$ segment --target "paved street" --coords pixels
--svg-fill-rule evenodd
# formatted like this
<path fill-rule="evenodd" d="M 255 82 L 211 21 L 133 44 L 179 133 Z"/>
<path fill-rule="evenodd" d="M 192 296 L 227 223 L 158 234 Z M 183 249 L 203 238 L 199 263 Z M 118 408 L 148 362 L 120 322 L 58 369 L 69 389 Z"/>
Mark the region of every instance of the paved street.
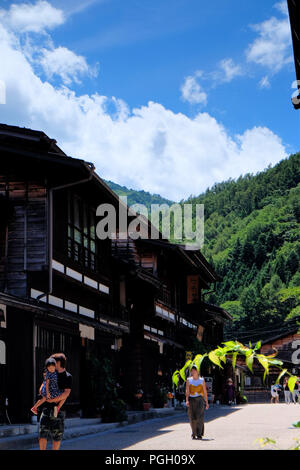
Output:
<path fill-rule="evenodd" d="M 183 413 L 167 418 L 161 418 L 147 421 L 91 436 L 82 437 L 63 442 L 62 449 L 68 450 L 90 450 L 95 449 L 118 450 L 122 449 L 139 450 L 166 450 L 231 449 L 252 450 L 259 449 L 259 445 L 254 443 L 255 439 L 262 437 L 269 437 L 275 439 L 279 448 L 287 450 L 293 443 L 293 438 L 300 435 L 300 429 L 292 428 L 292 423 L 300 420 L 300 405 L 270 404 L 249 404 L 244 406 L 228 407 L 223 406 L 210 408 L 206 413 L 205 435 L 203 441 L 192 441 L 190 437 L 190 429 L 187 416 Z"/>

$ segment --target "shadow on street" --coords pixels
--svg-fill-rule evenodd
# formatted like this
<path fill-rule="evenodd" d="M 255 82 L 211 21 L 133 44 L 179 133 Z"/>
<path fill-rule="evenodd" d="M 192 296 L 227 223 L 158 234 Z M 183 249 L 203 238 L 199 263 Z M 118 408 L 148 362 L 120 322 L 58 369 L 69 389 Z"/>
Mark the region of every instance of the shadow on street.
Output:
<path fill-rule="evenodd" d="M 183 409 L 183 412 L 171 417 L 153 419 L 130 425 L 123 428 L 117 428 L 111 431 L 96 434 L 63 441 L 61 446 L 62 450 L 94 450 L 98 449 L 111 450 L 121 450 L 132 446 L 140 442 L 160 436 L 164 436 L 175 431 L 170 428 L 176 425 L 185 423 L 188 425 L 187 432 L 189 436 L 190 431 L 187 413 Z M 217 406 L 209 409 L 205 414 L 205 422 L 209 422 L 224 417 L 241 409 L 241 407 Z M 209 441 L 213 440 L 204 437 L 201 441 Z"/>

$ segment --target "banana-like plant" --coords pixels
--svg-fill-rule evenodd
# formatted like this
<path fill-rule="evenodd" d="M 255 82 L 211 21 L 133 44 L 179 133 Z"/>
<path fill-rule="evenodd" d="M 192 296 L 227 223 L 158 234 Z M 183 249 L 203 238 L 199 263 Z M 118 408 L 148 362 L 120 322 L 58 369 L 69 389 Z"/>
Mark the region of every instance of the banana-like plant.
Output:
<path fill-rule="evenodd" d="M 199 373 L 200 373 L 201 364 L 206 357 L 214 364 L 223 369 L 222 363 L 226 363 L 226 358 L 231 358 L 232 362 L 232 367 L 235 368 L 236 362 L 238 356 L 244 356 L 245 362 L 249 370 L 253 373 L 253 364 L 255 360 L 259 362 L 264 369 L 264 381 L 269 372 L 269 367 L 275 367 L 279 369 L 279 374 L 276 381 L 277 385 L 284 374 L 289 375 L 288 386 L 291 392 L 294 390 L 298 377 L 292 374 L 282 367 L 284 363 L 280 360 L 276 359 L 278 352 L 274 347 L 274 353 L 270 355 L 264 355 L 258 352 L 261 347 L 261 341 L 258 341 L 253 348 L 251 343 L 247 346 L 237 341 L 228 341 L 222 343 L 223 347 L 218 346 L 217 348 L 203 355 L 199 354 L 196 355 L 193 360 L 188 360 L 182 368 L 182 369 L 175 371 L 172 377 L 172 381 L 178 388 L 180 377 L 185 383 L 187 369 L 191 370 L 191 366 L 195 365 Z"/>

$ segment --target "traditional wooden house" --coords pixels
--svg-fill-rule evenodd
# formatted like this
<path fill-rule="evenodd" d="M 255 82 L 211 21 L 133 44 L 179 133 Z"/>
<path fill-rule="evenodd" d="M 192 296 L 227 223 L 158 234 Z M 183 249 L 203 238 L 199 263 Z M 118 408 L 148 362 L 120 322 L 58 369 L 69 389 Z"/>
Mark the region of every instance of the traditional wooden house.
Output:
<path fill-rule="evenodd" d="M 3 352 L 0 394 L 8 398 L 10 416 L 15 421 L 30 419 L 28 411 L 35 398 L 37 388 L 41 381 L 43 364 L 46 357 L 55 351 L 64 351 L 68 359 L 68 368 L 75 377 L 69 407 L 80 408 L 85 382 L 85 350 L 91 341 L 109 353 L 112 348 L 117 348 L 118 339 L 129 330 L 128 316 L 125 308 L 121 306 L 115 293 L 119 288 L 113 275 L 110 240 L 100 240 L 96 238 L 95 227 L 96 207 L 101 203 L 106 202 L 118 207 L 118 198 L 95 173 L 92 164 L 66 156 L 54 141 L 41 132 L 0 125 L 0 182 L 1 212 L 0 308 L 5 318 L 1 323 L 0 336 Z M 20 400 L 20 384 L 22 384 L 22 397 Z"/>
<path fill-rule="evenodd" d="M 283 332 L 272 337 L 262 342 L 261 353 L 266 355 L 274 353 L 274 349 L 278 351 L 277 358 L 283 362 L 283 368 L 285 368 L 291 373 L 295 375 L 300 375 L 300 340 L 299 327 L 295 326 L 287 332 Z M 271 368 L 270 373 L 270 379 L 274 381 L 274 377 L 278 377 L 278 369 L 274 368 Z"/>
<path fill-rule="evenodd" d="M 109 204 L 115 208 L 117 220 L 123 210 L 131 221 L 134 215 L 96 173 L 93 164 L 66 155 L 53 140 L 42 132 L 1 124 L 0 130 L 0 397 L 8 399 L 9 415 L 14 422 L 29 421 L 29 410 L 36 397 L 36 392 L 41 380 L 44 359 L 54 352 L 64 351 L 68 359 L 67 367 L 75 378 L 67 410 L 81 410 L 88 398 L 88 381 L 86 362 L 92 352 L 97 358 L 110 357 L 113 362 L 115 378 L 121 383 L 129 398 L 140 387 L 151 397 L 157 374 L 169 374 L 184 355 L 193 336 L 212 346 L 221 342 L 224 322 L 230 318 L 226 311 L 203 302 L 203 292 L 220 280 L 199 251 L 191 251 L 163 240 L 98 238 L 96 231 L 97 218 L 96 209 L 101 204 Z M 22 397 L 20 400 L 20 384 L 22 384 Z M 119 233 L 118 222 L 115 228 Z"/>
<path fill-rule="evenodd" d="M 130 317 L 130 333 L 124 345 L 123 368 L 132 392 L 142 389 L 146 397 L 151 401 L 151 396 L 155 382 L 162 382 L 165 376 L 165 384 L 171 385 L 170 379 L 173 371 L 185 361 L 186 352 L 194 349 L 193 338 L 212 348 L 223 341 L 223 327 L 225 320 L 231 320 L 229 313 L 219 307 L 204 302 L 204 292 L 210 289 L 211 284 L 215 284 L 220 279 L 198 249 L 194 250 L 163 240 L 141 239 L 133 240 L 115 240 L 113 250 L 114 256 L 120 260 L 119 275 L 127 278 L 127 292 Z"/>

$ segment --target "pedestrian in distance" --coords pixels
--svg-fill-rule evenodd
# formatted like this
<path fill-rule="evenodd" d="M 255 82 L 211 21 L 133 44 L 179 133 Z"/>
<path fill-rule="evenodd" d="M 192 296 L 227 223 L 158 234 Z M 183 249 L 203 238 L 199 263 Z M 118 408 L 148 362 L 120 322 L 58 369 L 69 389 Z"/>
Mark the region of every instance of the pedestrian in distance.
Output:
<path fill-rule="evenodd" d="M 279 389 L 277 384 L 274 382 L 272 382 L 271 391 L 271 403 L 279 403 L 279 397 L 278 393 Z"/>
<path fill-rule="evenodd" d="M 290 404 L 291 402 L 291 393 L 288 387 L 288 379 L 287 375 L 284 379 L 283 384 L 283 388 L 284 392 L 285 402 L 286 404 Z"/>
<path fill-rule="evenodd" d="M 197 368 L 194 364 L 191 369 L 191 376 L 187 378 L 186 385 L 186 404 L 188 408 L 188 414 L 190 422 L 192 433 L 192 439 L 196 439 L 201 440 L 204 434 L 204 410 L 209 408 L 206 386 L 204 378 L 199 375 Z"/>
<path fill-rule="evenodd" d="M 227 383 L 225 389 L 225 402 L 230 406 L 234 404 L 235 404 L 235 400 L 236 396 L 235 391 L 235 387 L 231 378 L 228 378 Z"/>

